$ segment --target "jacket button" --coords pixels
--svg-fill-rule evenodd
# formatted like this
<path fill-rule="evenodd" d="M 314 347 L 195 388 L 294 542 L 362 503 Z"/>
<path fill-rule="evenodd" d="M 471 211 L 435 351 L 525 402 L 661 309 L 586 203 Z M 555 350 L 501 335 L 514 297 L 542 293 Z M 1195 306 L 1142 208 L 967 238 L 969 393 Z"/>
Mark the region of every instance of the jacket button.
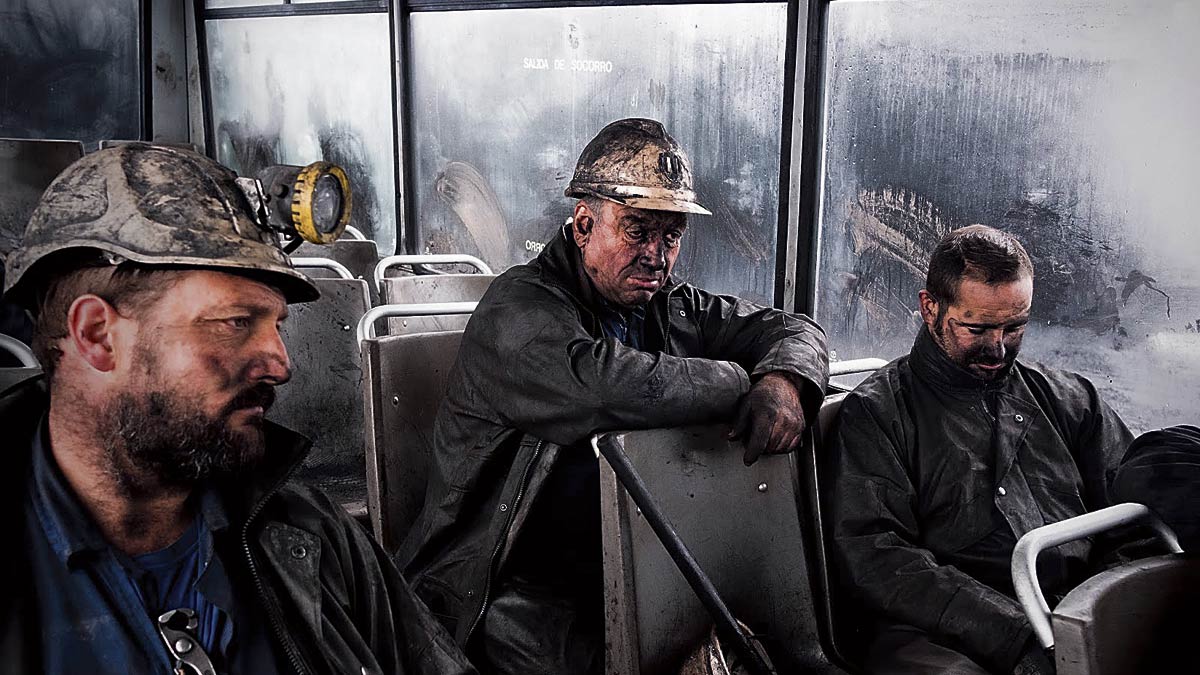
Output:
<path fill-rule="evenodd" d="M 1007 492 L 1005 488 L 1001 486 L 1001 487 L 998 488 L 997 492 L 999 496 L 1005 496 Z"/>
<path fill-rule="evenodd" d="M 1014 418 L 1017 423 L 1021 423 L 1025 420 L 1024 419 L 1023 415 L 1019 414 L 1015 414 Z"/>
<path fill-rule="evenodd" d="M 290 552 L 293 558 L 298 559 L 304 559 L 307 555 L 307 549 L 301 545 L 297 545 L 292 547 Z"/>
<path fill-rule="evenodd" d="M 499 509 L 502 512 L 506 512 L 508 508 L 507 504 L 504 503 L 500 504 Z"/>

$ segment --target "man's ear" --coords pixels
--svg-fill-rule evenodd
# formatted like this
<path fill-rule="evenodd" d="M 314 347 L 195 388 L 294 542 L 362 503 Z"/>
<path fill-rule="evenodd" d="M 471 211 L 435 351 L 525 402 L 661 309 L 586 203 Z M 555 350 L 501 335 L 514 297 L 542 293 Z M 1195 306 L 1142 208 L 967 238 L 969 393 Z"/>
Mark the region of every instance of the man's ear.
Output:
<path fill-rule="evenodd" d="M 576 205 L 573 213 L 572 232 L 575 242 L 581 250 L 585 247 L 595 226 L 596 220 L 596 216 L 584 200 L 579 200 Z"/>
<path fill-rule="evenodd" d="M 930 331 L 936 331 L 936 323 L 938 319 L 938 313 L 939 305 L 937 300 L 926 290 L 920 290 L 919 295 L 920 313 L 922 319 Z"/>
<path fill-rule="evenodd" d="M 74 351 L 80 358 L 94 369 L 101 372 L 111 372 L 116 366 L 116 359 L 113 347 L 113 326 L 119 316 L 114 308 L 105 300 L 95 295 L 88 294 L 76 298 L 68 310 L 67 319 L 67 351 Z"/>

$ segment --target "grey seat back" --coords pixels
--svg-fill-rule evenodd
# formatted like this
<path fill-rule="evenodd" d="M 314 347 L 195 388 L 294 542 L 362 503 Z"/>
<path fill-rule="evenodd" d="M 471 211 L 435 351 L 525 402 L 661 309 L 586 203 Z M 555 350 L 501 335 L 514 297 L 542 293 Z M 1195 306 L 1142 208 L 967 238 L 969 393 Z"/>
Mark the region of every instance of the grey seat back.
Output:
<path fill-rule="evenodd" d="M 779 672 L 841 673 L 823 657 L 808 577 L 809 568 L 799 516 L 793 456 L 765 456 L 749 468 L 742 463 L 743 447 L 725 440 L 726 426 L 712 426 L 630 432 L 620 436 L 625 451 L 659 504 L 735 616 L 760 636 Z M 605 462 L 601 461 L 607 656 L 608 673 L 654 675 L 677 672 L 681 661 L 704 640 L 713 622 Z"/>
<path fill-rule="evenodd" d="M 41 371 L 40 367 L 4 367 L 0 369 L 0 397 L 16 386 L 32 378 L 40 375 Z"/>
<path fill-rule="evenodd" d="M 1058 674 L 1063 675 L 1130 675 L 1146 673 L 1192 672 L 1196 668 L 1195 637 L 1200 631 L 1200 560 L 1179 555 L 1170 555 L 1139 560 L 1096 575 L 1071 591 L 1051 613 Z"/>
<path fill-rule="evenodd" d="M 432 454 L 434 421 L 461 343 L 462 330 L 368 338 L 361 343 L 366 380 L 363 392 L 367 417 L 367 438 L 368 514 L 374 533 L 387 550 L 395 550 L 412 525 L 424 504 Z"/>
<path fill-rule="evenodd" d="M 367 281 L 340 279 L 314 279 L 321 292 L 321 298 L 315 302 L 292 305 L 281 332 L 293 366 L 292 380 L 277 389 L 277 399 L 269 414 L 272 420 L 312 438 L 314 447 L 297 473 L 297 478 L 319 486 L 354 513 L 365 513 L 366 487 L 363 399 L 361 395 L 363 375 L 354 329 L 369 306 Z"/>
<path fill-rule="evenodd" d="M 304 243 L 294 252 L 293 257 L 326 257 L 334 260 L 349 269 L 354 278 L 366 280 L 369 285 L 369 294 L 372 304 L 379 304 L 376 289 L 371 286 L 374 268 L 379 259 L 376 243 L 371 240 L 363 240 L 344 238 L 336 241 L 329 245 L 319 245 Z M 305 274 L 314 278 L 335 278 L 337 274 L 329 270 L 316 268 L 303 270 Z"/>
<path fill-rule="evenodd" d="M 479 302 L 496 276 L 492 274 L 433 274 L 429 275 L 401 276 L 384 278 L 381 283 L 381 300 L 386 304 L 439 303 L 450 302 Z M 388 320 L 388 333 L 394 335 L 464 329 L 469 319 L 469 315 L 442 315 L 444 316 L 394 317 Z"/>

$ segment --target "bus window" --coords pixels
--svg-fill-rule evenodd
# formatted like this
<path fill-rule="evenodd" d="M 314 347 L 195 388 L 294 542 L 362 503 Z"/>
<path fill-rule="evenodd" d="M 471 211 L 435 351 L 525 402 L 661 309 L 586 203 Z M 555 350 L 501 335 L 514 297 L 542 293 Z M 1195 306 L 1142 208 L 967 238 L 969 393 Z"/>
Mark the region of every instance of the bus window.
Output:
<path fill-rule="evenodd" d="M 354 192 L 351 225 L 377 242 L 380 253 L 395 251 L 397 234 L 390 33 L 388 13 L 217 19 L 206 21 L 209 71 L 216 158 L 246 176 L 270 164 L 306 164 L 323 158 L 346 169 Z"/>
<path fill-rule="evenodd" d="M 1200 28 L 1200 8 L 1191 3 L 1100 0 L 1052 4 L 1030 0 L 1000 4 L 973 0 L 954 2 L 832 2 L 829 8 L 825 64 L 826 115 L 817 317 L 841 358 L 906 354 L 921 320 L 914 315 L 929 255 L 942 233 L 977 221 L 1012 232 L 1023 241 L 1035 265 L 1034 319 L 1025 342 L 1025 356 L 1089 376 L 1135 431 L 1196 420 L 1200 402 L 1200 238 L 1195 235 L 1193 197 L 1200 174 L 1194 159 L 1200 145 L 1194 112 L 1200 104 L 1200 82 L 1193 73 L 1200 52 L 1192 38 Z"/>

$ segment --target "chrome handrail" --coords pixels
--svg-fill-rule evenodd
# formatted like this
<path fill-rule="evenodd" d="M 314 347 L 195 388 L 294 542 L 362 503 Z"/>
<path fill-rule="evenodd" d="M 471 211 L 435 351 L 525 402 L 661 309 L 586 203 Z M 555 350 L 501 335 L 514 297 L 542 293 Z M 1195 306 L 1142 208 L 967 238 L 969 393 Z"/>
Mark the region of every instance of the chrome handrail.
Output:
<path fill-rule="evenodd" d="M 374 280 L 377 291 L 381 288 L 386 270 L 391 267 L 406 264 L 414 265 L 429 264 L 465 264 L 473 266 L 482 274 L 493 274 L 491 268 L 479 258 L 464 254 L 420 254 L 412 255 L 407 254 L 389 256 L 380 260 L 374 271 Z"/>
<path fill-rule="evenodd" d="M 339 238 L 344 238 L 361 240 L 365 240 L 367 239 L 361 231 L 354 227 L 348 225 L 344 228 L 343 235 Z M 348 237 L 345 235 L 351 235 Z"/>
<path fill-rule="evenodd" d="M 356 335 L 360 347 L 365 340 L 375 338 L 374 324 L 382 318 L 416 316 L 472 314 L 478 303 L 474 302 L 448 302 L 446 303 L 418 303 L 381 305 L 368 310 L 358 322 Z"/>
<path fill-rule="evenodd" d="M 1055 643 L 1051 623 L 1051 609 L 1045 599 L 1038 582 L 1036 564 L 1038 556 L 1047 549 L 1127 525 L 1140 524 L 1150 527 L 1174 554 L 1183 551 L 1174 532 L 1146 506 L 1134 503 L 1123 503 L 1040 527 L 1026 533 L 1015 545 L 1011 561 L 1011 573 L 1017 598 L 1030 621 L 1035 634 L 1044 648 L 1052 649 Z"/>
<path fill-rule="evenodd" d="M 353 279 L 355 278 L 351 271 L 342 264 L 334 260 L 328 258 L 312 257 L 295 257 L 290 259 L 294 267 L 299 268 L 321 268 L 331 270 L 338 274 L 339 277 L 346 279 Z"/>
<path fill-rule="evenodd" d="M 886 365 L 888 361 L 878 358 L 862 358 L 849 360 L 829 362 L 829 376 L 836 376 L 860 373 L 872 372 Z"/>
<path fill-rule="evenodd" d="M 34 368 L 41 367 L 33 351 L 26 345 L 15 338 L 4 334 L 0 334 L 0 348 L 12 354 L 24 367 Z"/>

